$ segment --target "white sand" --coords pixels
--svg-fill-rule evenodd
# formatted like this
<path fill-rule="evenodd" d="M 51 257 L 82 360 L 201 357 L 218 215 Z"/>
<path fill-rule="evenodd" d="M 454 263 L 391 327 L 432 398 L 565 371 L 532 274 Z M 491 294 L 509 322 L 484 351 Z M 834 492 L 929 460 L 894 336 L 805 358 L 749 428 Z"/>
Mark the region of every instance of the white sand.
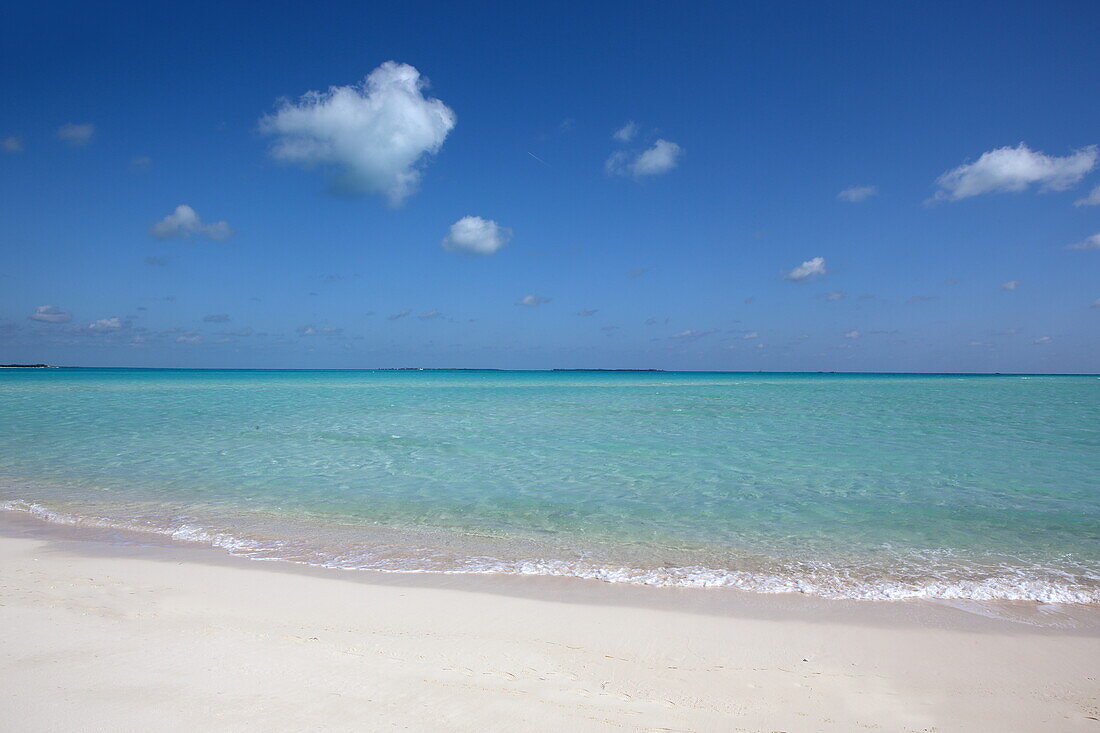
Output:
<path fill-rule="evenodd" d="M 1059 631 L 986 618 L 927 603 L 851 603 L 736 593 L 615 587 L 596 582 L 559 579 L 379 576 L 345 572 L 292 572 L 277 564 L 225 559 L 206 549 L 117 547 L 97 542 L 58 541 L 9 527 L 0 541 L 0 731 L 294 730 L 486 730 L 927 731 L 1100 731 L 1100 636 L 1094 623 Z"/>

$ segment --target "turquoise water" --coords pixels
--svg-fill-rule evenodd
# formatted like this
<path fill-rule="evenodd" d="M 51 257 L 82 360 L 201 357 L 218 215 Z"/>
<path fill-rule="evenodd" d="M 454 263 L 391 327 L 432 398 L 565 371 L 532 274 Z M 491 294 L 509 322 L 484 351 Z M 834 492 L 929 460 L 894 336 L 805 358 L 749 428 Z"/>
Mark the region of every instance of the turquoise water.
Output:
<path fill-rule="evenodd" d="M 55 521 L 149 531 L 216 545 L 249 557 L 379 570 L 558 574 L 660 585 L 725 585 L 761 591 L 803 591 L 831 597 L 879 598 L 922 597 L 1100 602 L 1100 377 L 741 374 L 733 373 L 99 370 L 0 370 L 0 505 Z"/>

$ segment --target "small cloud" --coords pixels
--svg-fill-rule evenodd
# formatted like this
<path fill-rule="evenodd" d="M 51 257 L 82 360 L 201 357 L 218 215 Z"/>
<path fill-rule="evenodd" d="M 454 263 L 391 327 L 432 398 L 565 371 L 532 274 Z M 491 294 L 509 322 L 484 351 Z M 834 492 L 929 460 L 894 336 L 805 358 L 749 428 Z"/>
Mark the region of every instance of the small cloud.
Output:
<path fill-rule="evenodd" d="M 233 235 L 233 231 L 226 221 L 220 221 L 205 225 L 195 210 L 188 205 L 182 204 L 177 206 L 174 212 L 152 226 L 149 235 L 162 240 L 181 236 L 188 237 L 192 235 L 204 236 L 216 241 L 224 241 Z"/>
<path fill-rule="evenodd" d="M 627 143 L 634 139 L 638 131 L 638 126 L 634 121 L 629 121 L 612 133 L 612 138 L 618 142 Z"/>
<path fill-rule="evenodd" d="M 1038 345 L 1049 343 L 1053 340 L 1051 336 L 1047 335 L 1046 336 L 1042 336 L 1034 340 L 1033 344 L 1040 344 Z"/>
<path fill-rule="evenodd" d="M 851 330 L 844 333 L 844 338 L 849 339 L 857 339 L 861 337 L 861 332 L 857 330 Z"/>
<path fill-rule="evenodd" d="M 58 128 L 56 135 L 58 139 L 70 145 L 75 147 L 87 145 L 93 138 L 95 131 L 94 125 L 90 123 L 78 124 L 68 123 Z"/>
<path fill-rule="evenodd" d="M 87 326 L 89 330 L 97 332 L 103 332 L 116 331 L 123 328 L 123 324 L 118 317 L 111 317 L 94 321 Z"/>
<path fill-rule="evenodd" d="M 615 325 L 607 325 L 600 328 L 601 332 L 610 333 L 619 330 L 619 326 Z"/>
<path fill-rule="evenodd" d="M 1080 250 L 1087 250 L 1100 249 L 1100 233 L 1098 233 L 1087 237 L 1081 241 L 1068 245 L 1067 244 L 1067 249 Z"/>
<path fill-rule="evenodd" d="M 1040 184 L 1043 191 L 1061 191 L 1076 185 L 1096 164 L 1098 152 L 1094 144 L 1064 157 L 1056 157 L 1032 150 L 1022 142 L 1016 147 L 1005 147 L 986 152 L 976 162 L 961 165 L 941 175 L 936 181 L 940 188 L 935 194 L 934 199 L 952 201 L 992 192 L 1017 192 L 1026 190 L 1033 184 Z"/>
<path fill-rule="evenodd" d="M 843 201 L 855 203 L 862 201 L 877 194 L 878 192 L 876 186 L 855 186 L 843 190 L 837 194 L 837 198 Z"/>
<path fill-rule="evenodd" d="M 755 299 L 752 295 L 743 299 L 743 304 L 744 304 L 748 305 L 753 303 Z"/>
<path fill-rule="evenodd" d="M 147 265 L 154 266 L 167 266 L 170 262 L 169 258 L 158 256 L 148 256 L 143 259 Z"/>
<path fill-rule="evenodd" d="M 443 317 L 442 315 L 437 309 L 433 309 L 417 316 L 419 320 L 429 320 Z"/>
<path fill-rule="evenodd" d="M 443 249 L 450 251 L 459 251 L 482 255 L 489 255 L 496 252 L 510 241 L 512 234 L 511 230 L 500 225 L 495 221 L 484 219 L 478 216 L 465 216 L 451 225 L 449 232 L 442 242 Z"/>
<path fill-rule="evenodd" d="M 629 278 L 636 278 L 640 277 L 648 272 L 648 268 L 638 268 L 630 270 L 627 274 Z"/>
<path fill-rule="evenodd" d="M 571 118 L 566 118 L 559 123 L 558 128 L 559 133 L 566 133 L 571 131 L 576 128 L 576 121 Z"/>
<path fill-rule="evenodd" d="M 676 143 L 660 139 L 649 148 L 640 153 L 633 153 L 625 151 L 616 151 L 607 160 L 605 164 L 605 171 L 610 175 L 616 175 L 630 177 L 637 179 L 666 173 L 676 167 L 683 154 L 683 149 Z"/>
<path fill-rule="evenodd" d="M 759 338 L 759 334 L 754 331 L 746 333 L 742 336 L 742 339 L 749 340 L 755 339 Z"/>
<path fill-rule="evenodd" d="M 993 345 L 989 343 L 985 342 L 977 341 L 970 341 L 968 344 L 969 347 L 992 347 Z"/>
<path fill-rule="evenodd" d="M 7 153 L 15 153 L 22 152 L 24 149 L 22 136 L 8 136 L 1 141 L 0 142 L 0 149 Z"/>
<path fill-rule="evenodd" d="M 784 278 L 793 281 L 800 281 L 820 276 L 824 276 L 826 273 L 825 261 L 823 257 L 815 257 L 804 262 L 784 275 Z"/>
<path fill-rule="evenodd" d="M 187 334 L 178 336 L 175 340 L 178 343 L 182 343 L 197 344 L 202 342 L 202 337 L 198 334 Z"/>
<path fill-rule="evenodd" d="M 210 314 L 203 317 L 203 322 L 208 323 L 225 323 L 230 321 L 229 315 L 224 313 L 219 313 L 217 314 Z"/>
<path fill-rule="evenodd" d="M 134 172 L 142 172 L 148 170 L 152 164 L 151 158 L 147 156 L 138 156 L 131 159 L 129 166 L 130 170 Z"/>
<path fill-rule="evenodd" d="M 357 86 L 332 86 L 325 92 L 309 91 L 296 103 L 283 99 L 274 113 L 263 117 L 259 122 L 260 132 L 276 138 L 270 153 L 276 159 L 310 169 L 319 168 L 324 172 L 329 188 L 335 192 L 353 195 L 382 194 L 392 207 L 398 206 L 417 189 L 426 157 L 437 153 L 456 123 L 455 113 L 440 100 L 423 96 L 428 83 L 413 66 L 388 60 L 375 69 Z"/>
<path fill-rule="evenodd" d="M 1098 185 L 1085 197 L 1080 199 L 1075 202 L 1075 206 L 1095 206 L 1100 205 L 1100 185 Z"/>
<path fill-rule="evenodd" d="M 530 307 L 535 307 L 545 303 L 551 302 L 551 299 L 542 297 L 536 294 L 529 294 L 516 301 L 515 305 Z"/>
<path fill-rule="evenodd" d="M 1001 288 L 1007 291 L 1013 291 L 1017 289 L 1021 282 L 1022 281 L 1016 280 L 1010 280 L 1002 283 Z"/>
<path fill-rule="evenodd" d="M 994 332 L 994 335 L 1000 336 L 1015 335 L 1021 332 L 1021 328 L 1012 328 L 1008 329 L 1000 330 Z"/>
<path fill-rule="evenodd" d="M 844 292 L 840 291 L 835 291 L 831 292 L 825 293 L 818 297 L 823 297 L 826 301 L 838 301 L 843 299 L 846 297 Z"/>
<path fill-rule="evenodd" d="M 595 315 L 598 311 L 598 309 L 582 309 L 576 313 L 577 315 L 587 317 Z"/>
<path fill-rule="evenodd" d="M 407 308 L 386 317 L 391 321 L 397 320 L 405 317 L 411 314 L 412 310 Z"/>
<path fill-rule="evenodd" d="M 669 340 L 688 341 L 688 342 L 697 340 L 705 337 L 715 332 L 714 328 L 703 331 L 699 331 L 692 329 L 688 329 L 671 335 L 667 337 Z"/>
<path fill-rule="evenodd" d="M 311 324 L 306 324 L 308 325 L 303 325 L 296 328 L 296 333 L 303 336 L 308 336 L 316 334 L 317 330 L 315 326 Z"/>
<path fill-rule="evenodd" d="M 55 305 L 43 305 L 37 307 L 34 312 L 28 316 L 28 319 L 48 323 L 69 323 L 72 319 L 71 313 L 63 311 Z"/>
<path fill-rule="evenodd" d="M 913 304 L 933 301 L 938 299 L 934 296 L 915 295 L 908 298 L 905 302 L 908 304 Z"/>

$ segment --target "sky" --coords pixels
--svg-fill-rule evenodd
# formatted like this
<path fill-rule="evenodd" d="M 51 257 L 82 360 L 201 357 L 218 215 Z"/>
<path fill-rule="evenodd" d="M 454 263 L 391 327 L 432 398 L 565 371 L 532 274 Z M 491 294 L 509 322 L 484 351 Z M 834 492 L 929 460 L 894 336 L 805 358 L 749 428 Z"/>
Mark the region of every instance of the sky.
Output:
<path fill-rule="evenodd" d="M 1100 3 L 1040 3 L 587 3 L 359 3 L 19 4 L 6 8 L 0 43 L 0 361 L 91 366 L 303 368 L 450 367 L 485 368 L 641 368 L 754 371 L 1100 372 Z"/>

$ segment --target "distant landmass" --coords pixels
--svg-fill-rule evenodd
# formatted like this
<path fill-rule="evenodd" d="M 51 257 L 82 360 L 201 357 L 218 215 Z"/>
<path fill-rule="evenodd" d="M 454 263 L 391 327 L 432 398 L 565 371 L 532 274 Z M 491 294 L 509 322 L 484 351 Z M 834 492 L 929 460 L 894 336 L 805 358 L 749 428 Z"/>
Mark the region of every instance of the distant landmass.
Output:
<path fill-rule="evenodd" d="M 38 363 L 40 364 L 0 364 L 0 368 L 60 368 L 50 365 L 44 364 Z"/>

